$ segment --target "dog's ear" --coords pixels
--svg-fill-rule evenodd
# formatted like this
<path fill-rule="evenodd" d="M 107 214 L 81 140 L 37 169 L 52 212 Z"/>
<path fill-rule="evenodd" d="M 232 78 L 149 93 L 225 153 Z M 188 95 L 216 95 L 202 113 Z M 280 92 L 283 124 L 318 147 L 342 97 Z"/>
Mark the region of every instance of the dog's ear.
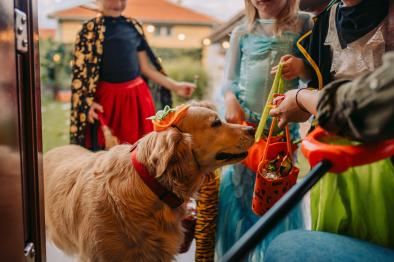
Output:
<path fill-rule="evenodd" d="M 171 176 L 175 176 L 173 178 L 182 180 L 182 176 L 188 173 L 191 164 L 193 166 L 192 144 L 192 140 L 191 135 L 186 133 L 182 133 L 175 128 L 171 128 L 166 131 L 160 132 L 161 137 L 157 142 L 156 146 L 152 153 L 152 158 L 155 159 L 156 173 L 157 178 L 161 176 L 166 172 L 171 172 Z"/>

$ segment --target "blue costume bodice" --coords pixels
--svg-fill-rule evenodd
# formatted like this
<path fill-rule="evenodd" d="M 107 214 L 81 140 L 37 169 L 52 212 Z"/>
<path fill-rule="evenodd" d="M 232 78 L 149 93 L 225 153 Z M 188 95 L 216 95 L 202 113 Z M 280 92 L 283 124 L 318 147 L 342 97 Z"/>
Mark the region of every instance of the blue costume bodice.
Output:
<path fill-rule="evenodd" d="M 231 91 L 235 94 L 245 113 L 246 121 L 253 123 L 258 123 L 262 110 L 267 100 L 274 78 L 271 72 L 272 67 L 276 66 L 280 61 L 281 57 L 287 54 L 295 54 L 295 44 L 297 40 L 303 32 L 305 26 L 303 23 L 301 32 L 284 31 L 279 35 L 274 35 L 272 31 L 275 20 L 257 19 L 252 30 L 249 30 L 246 25 L 241 25 L 235 28 L 231 36 L 231 44 L 227 56 L 227 60 L 225 74 L 225 82 L 222 88 L 224 92 Z M 285 91 L 298 87 L 298 80 L 292 81 L 285 81 Z"/>

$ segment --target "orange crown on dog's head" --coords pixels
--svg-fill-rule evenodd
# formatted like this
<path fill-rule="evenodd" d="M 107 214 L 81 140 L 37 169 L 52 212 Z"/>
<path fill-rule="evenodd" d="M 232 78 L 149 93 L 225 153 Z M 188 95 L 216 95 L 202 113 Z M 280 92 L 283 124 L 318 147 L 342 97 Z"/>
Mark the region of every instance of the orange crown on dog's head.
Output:
<path fill-rule="evenodd" d="M 152 122 L 154 126 L 154 130 L 157 131 L 163 131 L 167 129 L 172 126 L 177 125 L 185 116 L 189 107 L 189 105 L 181 105 L 175 108 L 170 108 L 169 106 L 165 106 L 163 110 L 158 111 L 155 116 L 149 117 L 148 119 L 152 120 Z"/>

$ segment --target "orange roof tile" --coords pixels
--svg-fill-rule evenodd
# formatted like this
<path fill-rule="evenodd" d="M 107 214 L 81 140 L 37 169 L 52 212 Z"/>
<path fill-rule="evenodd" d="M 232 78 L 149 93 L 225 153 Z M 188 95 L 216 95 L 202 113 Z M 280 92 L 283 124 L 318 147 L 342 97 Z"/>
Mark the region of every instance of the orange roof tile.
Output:
<path fill-rule="evenodd" d="M 163 0 L 129 0 L 126 8 L 124 14 L 126 16 L 135 18 L 144 22 L 178 23 L 193 24 L 215 24 L 219 22 L 213 18 L 176 4 Z M 85 20 L 94 16 L 98 13 L 96 11 L 85 6 L 80 6 L 58 11 L 50 14 L 50 17 L 60 19 L 81 19 Z"/>
<path fill-rule="evenodd" d="M 57 11 L 50 14 L 49 15 L 50 18 L 63 19 L 70 19 L 75 20 L 73 19 L 80 20 L 86 20 L 95 16 L 96 16 L 97 12 L 88 8 L 81 6 L 76 6 L 78 7 L 74 7 Z"/>

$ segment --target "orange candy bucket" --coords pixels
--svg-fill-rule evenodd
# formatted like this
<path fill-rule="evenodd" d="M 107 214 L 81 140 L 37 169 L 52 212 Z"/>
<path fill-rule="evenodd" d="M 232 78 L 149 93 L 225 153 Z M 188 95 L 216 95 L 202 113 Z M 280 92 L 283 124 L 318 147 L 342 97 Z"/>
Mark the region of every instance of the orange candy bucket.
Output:
<path fill-rule="evenodd" d="M 259 161 L 255 161 L 254 163 L 258 163 L 252 203 L 252 209 L 255 214 L 261 216 L 271 208 L 296 182 L 298 177 L 299 169 L 292 164 L 292 156 L 297 147 L 291 143 L 288 125 L 285 129 L 286 137 L 286 142 L 278 141 L 278 137 L 273 139 L 272 135 L 275 124 L 275 118 L 272 122 L 269 135 L 266 141 L 260 140 L 265 145 L 255 152 L 257 158 L 257 151 L 261 157 Z M 264 148 L 262 155 L 261 153 L 261 148 Z"/>

